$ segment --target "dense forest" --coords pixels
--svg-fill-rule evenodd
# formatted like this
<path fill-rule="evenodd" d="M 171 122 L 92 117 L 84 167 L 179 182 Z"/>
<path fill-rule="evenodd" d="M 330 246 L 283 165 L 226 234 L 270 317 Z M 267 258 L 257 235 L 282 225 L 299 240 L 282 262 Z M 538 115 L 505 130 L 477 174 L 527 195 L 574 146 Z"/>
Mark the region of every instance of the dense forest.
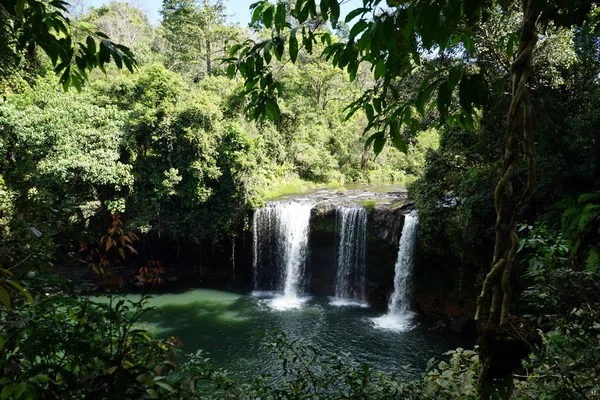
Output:
<path fill-rule="evenodd" d="M 362 6 L 340 17 L 340 0 L 259 1 L 249 6 L 250 26 L 229 25 L 223 1 L 163 0 L 157 25 L 131 3 L 115 2 L 91 9 L 57 0 L 13 0 L 0 4 L 0 302 L 0 399 L 244 398 L 451 399 L 594 399 L 600 395 L 600 5 L 594 1 L 364 0 Z M 324 187 L 342 194 L 349 183 L 405 185 L 419 216 L 418 253 L 444 288 L 445 301 L 459 306 L 478 328 L 473 350 L 453 349 L 417 373 L 398 374 L 379 371 L 335 353 L 326 354 L 279 331 L 266 334 L 265 344 L 277 357 L 280 373 L 260 375 L 240 383 L 199 352 L 185 355 L 178 339 L 159 337 L 143 323 L 149 299 L 130 302 L 118 295 L 125 271 L 135 271 L 145 293 L 161 285 L 165 272 L 184 248 L 226 252 L 213 273 L 236 280 L 236 246 L 252 229 L 252 214 L 268 200 Z M 109 300 L 97 301 L 87 295 L 102 292 Z"/>

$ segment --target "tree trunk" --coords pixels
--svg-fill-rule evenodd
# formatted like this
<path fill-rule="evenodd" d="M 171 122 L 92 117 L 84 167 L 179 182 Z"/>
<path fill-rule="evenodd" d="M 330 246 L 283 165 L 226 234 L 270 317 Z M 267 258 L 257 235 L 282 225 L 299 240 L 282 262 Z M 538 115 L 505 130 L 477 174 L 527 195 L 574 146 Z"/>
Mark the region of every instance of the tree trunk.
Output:
<path fill-rule="evenodd" d="M 232 249 L 231 257 L 232 273 L 232 280 L 236 281 L 236 271 L 235 252 L 235 236 L 230 236 L 230 238 Z"/>
<path fill-rule="evenodd" d="M 211 43 L 209 38 L 207 38 L 206 41 L 206 68 L 207 74 L 209 77 L 212 73 L 212 63 L 211 56 L 212 58 L 211 49 Z"/>
<path fill-rule="evenodd" d="M 501 178 L 496 187 L 494 195 L 497 218 L 495 228 L 496 233 L 494 253 L 491 268 L 485 279 L 482 290 L 477 302 L 478 341 L 481 357 L 481 367 L 478 385 L 479 392 L 482 399 L 489 399 L 492 394 L 503 394 L 503 398 L 510 398 L 512 391 L 512 373 L 529 351 L 529 347 L 523 340 L 515 325 L 509 322 L 509 313 L 512 295 L 511 276 L 515 263 L 519 243 L 517 227 L 525 207 L 530 201 L 535 185 L 535 163 L 533 143 L 532 109 L 530 95 L 527 85 L 532 68 L 533 58 L 532 53 L 537 41 L 536 23 L 540 13 L 539 0 L 523 0 L 523 15 L 517 55 L 511 66 L 512 90 L 512 98 L 507 117 L 507 139 Z M 523 185 L 517 178 L 517 173 L 523 159 L 527 162 L 527 179 Z"/>
<path fill-rule="evenodd" d="M 205 33 L 204 31 L 205 36 L 206 54 L 206 68 L 207 76 L 210 76 L 212 73 L 212 63 L 211 40 L 211 23 L 210 19 L 212 15 L 211 5 L 209 0 L 204 0 L 204 11 L 206 16 Z"/>

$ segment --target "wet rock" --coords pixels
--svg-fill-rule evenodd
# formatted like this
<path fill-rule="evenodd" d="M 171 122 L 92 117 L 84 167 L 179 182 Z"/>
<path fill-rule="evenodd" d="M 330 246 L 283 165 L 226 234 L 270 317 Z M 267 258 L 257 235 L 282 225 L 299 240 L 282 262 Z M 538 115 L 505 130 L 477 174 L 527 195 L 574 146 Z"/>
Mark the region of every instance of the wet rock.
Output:
<path fill-rule="evenodd" d="M 368 228 L 369 233 L 377 239 L 393 244 L 398 245 L 404 221 L 404 216 L 400 209 L 393 210 L 391 205 L 379 205 L 374 208 L 369 215 Z"/>
<path fill-rule="evenodd" d="M 442 320 L 439 320 L 432 325 L 428 330 L 432 332 L 441 333 L 445 332 L 447 330 L 448 326 L 446 322 Z"/>
<path fill-rule="evenodd" d="M 476 324 L 473 318 L 466 317 L 458 317 L 450 320 L 448 325 L 450 330 L 451 331 L 460 335 L 470 337 L 476 337 Z"/>

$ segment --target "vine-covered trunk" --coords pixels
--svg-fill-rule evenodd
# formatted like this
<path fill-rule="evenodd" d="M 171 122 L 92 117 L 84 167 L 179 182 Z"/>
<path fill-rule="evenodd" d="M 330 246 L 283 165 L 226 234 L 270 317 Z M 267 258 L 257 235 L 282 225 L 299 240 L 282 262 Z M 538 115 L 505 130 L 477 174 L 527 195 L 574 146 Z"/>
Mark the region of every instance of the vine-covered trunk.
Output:
<path fill-rule="evenodd" d="M 482 290 L 477 302 L 478 341 L 481 355 L 481 368 L 479 378 L 479 391 L 482 399 L 489 399 L 492 393 L 504 393 L 504 398 L 510 398 L 512 391 L 512 373 L 529 351 L 529 347 L 518 330 L 518 324 L 511 323 L 509 314 L 512 294 L 511 283 L 511 275 L 514 268 L 519 243 L 517 227 L 525 207 L 531 199 L 535 184 L 535 161 L 533 143 L 532 108 L 530 94 L 527 86 L 532 68 L 533 58 L 533 50 L 537 41 L 536 23 L 540 13 L 539 0 L 523 0 L 523 17 L 517 54 L 511 66 L 512 90 L 512 98 L 507 117 L 507 139 L 501 176 L 494 193 L 495 207 L 497 217 L 495 227 L 495 247 L 491 268 L 485 279 Z M 523 160 L 527 163 L 527 176 L 523 183 L 516 176 Z M 501 387 L 500 392 L 496 391 L 496 387 Z"/>

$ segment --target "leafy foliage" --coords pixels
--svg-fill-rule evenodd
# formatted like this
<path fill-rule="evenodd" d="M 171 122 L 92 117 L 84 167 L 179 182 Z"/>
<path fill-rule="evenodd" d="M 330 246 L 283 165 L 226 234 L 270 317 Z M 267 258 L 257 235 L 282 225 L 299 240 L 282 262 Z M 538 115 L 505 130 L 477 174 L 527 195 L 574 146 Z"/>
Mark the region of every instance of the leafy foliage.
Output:
<path fill-rule="evenodd" d="M 517 385 L 518 390 L 527 396 L 543 394 L 549 398 L 564 398 L 583 399 L 591 397 L 599 390 L 597 380 L 600 355 L 600 317 L 597 310 L 600 303 L 597 271 L 579 268 L 572 253 L 573 245 L 559 235 L 552 234 L 540 228 L 531 230 L 528 236 L 522 239 L 522 249 L 528 253 L 529 265 L 526 276 L 533 283 L 524 293 L 526 316 L 537 324 L 543 332 L 543 343 L 531 356 L 525 364 L 526 369 L 536 371 L 529 374 L 527 380 L 520 381 Z"/>
<path fill-rule="evenodd" d="M 112 42 L 104 32 L 85 32 L 80 42 L 74 35 L 69 19 L 65 16 L 68 12 L 66 1 L 56 0 L 48 2 L 36 0 L 14 0 L 2 4 L 0 11 L 2 18 L 0 22 L 0 28 L 4 33 L 6 41 L 3 45 L 3 54 L 0 70 L 3 75 L 8 75 L 20 53 L 25 52 L 31 58 L 35 57 L 36 48 L 41 48 L 50 59 L 55 72 L 60 75 L 60 82 L 66 90 L 72 84 L 80 91 L 82 85 L 87 79 L 87 73 L 94 68 L 99 68 L 103 70 L 112 60 L 119 69 L 124 66 L 132 72 L 137 63 L 132 53 L 126 46 Z"/>
<path fill-rule="evenodd" d="M 562 220 L 563 228 L 574 241 L 574 248 L 575 252 L 581 249 L 580 253 L 587 253 L 586 264 L 588 271 L 592 272 L 600 270 L 600 243 L 597 242 L 597 236 L 600 232 L 600 193 L 584 193 L 579 196 L 576 202 L 571 203 L 569 208 L 564 212 Z"/>

